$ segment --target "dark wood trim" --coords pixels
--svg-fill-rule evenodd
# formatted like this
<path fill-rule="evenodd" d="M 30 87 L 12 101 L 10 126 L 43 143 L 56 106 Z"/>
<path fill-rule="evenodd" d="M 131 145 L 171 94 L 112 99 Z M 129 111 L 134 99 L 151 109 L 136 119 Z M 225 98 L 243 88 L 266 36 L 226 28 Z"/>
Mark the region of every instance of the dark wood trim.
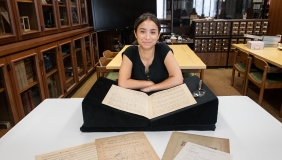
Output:
<path fill-rule="evenodd" d="M 93 31 L 93 27 L 87 27 L 79 29 L 78 29 L 66 32 L 60 33 L 53 35 L 46 36 L 29 40 L 18 42 L 6 45 L 0 46 L 0 57 L 9 55 L 14 53 L 32 48 L 38 47 L 52 42 L 64 39 L 70 37 L 87 32 L 89 32 Z"/>

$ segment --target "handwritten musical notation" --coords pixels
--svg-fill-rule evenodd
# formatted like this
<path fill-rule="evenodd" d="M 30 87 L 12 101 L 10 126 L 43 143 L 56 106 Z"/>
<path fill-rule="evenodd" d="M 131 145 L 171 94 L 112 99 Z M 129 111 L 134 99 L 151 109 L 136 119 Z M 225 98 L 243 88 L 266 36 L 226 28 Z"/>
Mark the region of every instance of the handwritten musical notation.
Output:
<path fill-rule="evenodd" d="M 186 143 L 186 144 L 177 155 L 174 159 L 175 160 L 231 160 L 233 159 L 233 155 L 231 155 L 231 154 L 216 150 L 203 146 L 189 142 Z"/>
<path fill-rule="evenodd" d="M 92 143 L 89 143 L 73 147 L 52 152 L 40 155 L 35 156 L 35 159 L 38 160 L 91 160 L 98 160 L 98 157 L 95 142 L 90 142 Z"/>
<path fill-rule="evenodd" d="M 125 134 L 123 135 L 105 138 L 97 139 L 96 140 L 97 151 L 99 160 L 110 160 L 115 159 L 119 160 L 126 159 L 137 160 L 141 159 L 152 160 L 160 160 L 147 138 L 143 132 L 137 132 L 135 133 Z"/>
<path fill-rule="evenodd" d="M 139 115 L 146 117 L 150 119 L 154 118 L 167 113 L 192 105 L 196 103 L 196 101 L 189 90 L 185 83 L 183 84 L 172 88 L 157 92 L 149 96 L 145 93 L 138 91 L 127 89 L 114 85 L 110 89 L 102 102 L 104 104 L 120 110 Z"/>
<path fill-rule="evenodd" d="M 203 146 L 216 150 L 228 153 L 230 152 L 229 141 L 229 139 L 214 137 L 205 136 L 179 132 L 174 131 L 171 136 L 163 156 L 162 159 L 163 160 L 170 160 L 175 158 L 184 147 L 189 142 Z"/>
<path fill-rule="evenodd" d="M 176 110 L 189 106 L 196 103 L 195 99 L 194 98 L 186 85 L 187 84 L 183 84 L 166 90 L 155 93 L 150 96 L 150 100 L 149 103 L 151 103 L 152 111 L 152 115 L 153 117 L 157 117 L 164 114 L 169 113 Z"/>

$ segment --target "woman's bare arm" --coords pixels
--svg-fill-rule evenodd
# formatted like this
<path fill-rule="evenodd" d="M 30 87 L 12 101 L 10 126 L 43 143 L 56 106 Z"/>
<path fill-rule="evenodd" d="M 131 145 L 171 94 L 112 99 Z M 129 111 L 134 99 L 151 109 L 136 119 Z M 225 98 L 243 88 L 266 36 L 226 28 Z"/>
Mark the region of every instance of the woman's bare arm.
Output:
<path fill-rule="evenodd" d="M 161 90 L 173 87 L 179 85 L 183 83 L 183 77 L 181 71 L 177 62 L 173 54 L 172 55 L 172 51 L 169 51 L 164 61 L 166 67 L 168 71 L 169 76 L 168 79 L 167 79 L 160 83 L 151 85 L 143 88 L 141 90 L 145 92 L 149 92 L 159 90 Z"/>
<path fill-rule="evenodd" d="M 152 81 L 142 80 L 137 80 L 131 79 L 132 65 L 133 67 L 133 65 L 129 58 L 125 55 L 123 55 L 121 66 L 119 72 L 118 85 L 124 88 L 133 89 L 139 89 L 144 88 L 150 86 L 154 84 Z"/>

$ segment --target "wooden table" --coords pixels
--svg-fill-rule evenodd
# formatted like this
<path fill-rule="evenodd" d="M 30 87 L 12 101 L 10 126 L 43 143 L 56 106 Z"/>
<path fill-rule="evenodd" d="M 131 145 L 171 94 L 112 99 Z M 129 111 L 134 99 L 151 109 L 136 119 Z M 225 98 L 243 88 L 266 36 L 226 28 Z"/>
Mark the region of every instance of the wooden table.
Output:
<path fill-rule="evenodd" d="M 282 71 L 282 51 L 279 50 L 275 47 L 266 47 L 262 50 L 254 50 L 250 49 L 245 45 L 247 44 L 232 44 L 235 48 L 244 52 L 246 52 L 250 54 L 251 55 L 256 56 L 262 59 L 271 64 L 272 64 L 278 67 L 274 67 L 271 67 L 271 70 L 279 71 L 279 73 L 281 69 Z M 282 117 L 282 102 L 281 104 L 280 111 L 280 115 L 278 116 Z"/>
<path fill-rule="evenodd" d="M 179 65 L 182 72 L 189 72 L 196 73 L 200 73 L 200 78 L 203 79 L 204 75 L 204 69 L 206 69 L 206 66 L 196 54 L 186 45 L 169 45 L 169 47 L 173 50 L 174 54 L 175 57 Z M 106 69 L 119 69 L 122 61 L 122 57 L 121 55 L 124 50 L 131 45 L 126 45 L 115 57 L 106 67 Z"/>
<path fill-rule="evenodd" d="M 262 50 L 254 50 L 250 49 L 245 45 L 247 44 L 232 44 L 236 49 L 249 53 L 251 55 L 256 56 L 266 61 L 267 62 L 272 64 L 280 68 L 282 68 L 282 51 L 279 50 L 275 47 L 266 47 Z"/>

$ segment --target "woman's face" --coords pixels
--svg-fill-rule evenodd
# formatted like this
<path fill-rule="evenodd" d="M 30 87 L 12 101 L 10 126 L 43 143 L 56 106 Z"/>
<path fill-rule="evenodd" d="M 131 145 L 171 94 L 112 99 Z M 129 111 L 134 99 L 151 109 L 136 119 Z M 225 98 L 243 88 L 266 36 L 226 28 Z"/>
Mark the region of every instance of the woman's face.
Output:
<path fill-rule="evenodd" d="M 139 45 L 140 46 L 145 49 L 148 49 L 154 47 L 156 43 L 159 38 L 160 35 L 158 29 L 157 25 L 151 20 L 147 19 L 139 25 L 136 31 L 134 31 L 135 36 Z"/>

